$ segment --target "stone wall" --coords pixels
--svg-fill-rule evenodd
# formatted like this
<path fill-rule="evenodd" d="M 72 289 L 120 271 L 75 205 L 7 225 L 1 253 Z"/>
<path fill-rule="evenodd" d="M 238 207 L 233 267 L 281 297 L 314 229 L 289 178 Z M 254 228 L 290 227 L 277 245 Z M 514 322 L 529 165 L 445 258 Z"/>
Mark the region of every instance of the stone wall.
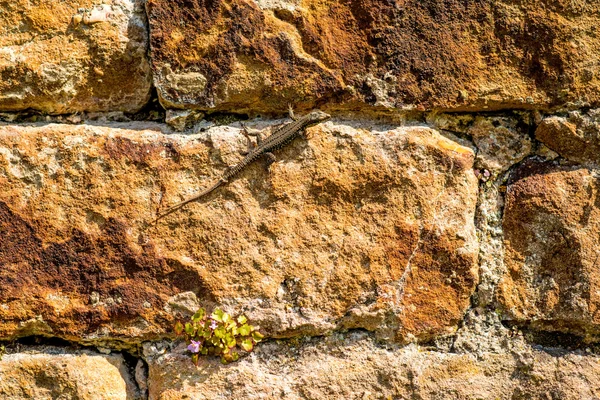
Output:
<path fill-rule="evenodd" d="M 18 399 L 595 399 L 600 398 L 600 238 L 600 8 L 595 1 L 548 0 L 292 1 L 114 0 L 96 1 L 0 1 L 0 342 L 6 349 L 0 361 L 0 399 Z M 174 322 L 202 306 L 244 315 L 268 337 L 253 352 L 228 366 L 209 356 L 194 366 L 173 331 Z M 225 186 L 152 224 L 161 211 L 215 182 L 247 146 L 241 126 L 268 131 L 285 122 L 289 102 L 300 116 L 315 107 L 332 114 L 332 120 L 308 128 L 304 135 L 276 153 L 277 161 L 269 166 L 258 160 Z"/>

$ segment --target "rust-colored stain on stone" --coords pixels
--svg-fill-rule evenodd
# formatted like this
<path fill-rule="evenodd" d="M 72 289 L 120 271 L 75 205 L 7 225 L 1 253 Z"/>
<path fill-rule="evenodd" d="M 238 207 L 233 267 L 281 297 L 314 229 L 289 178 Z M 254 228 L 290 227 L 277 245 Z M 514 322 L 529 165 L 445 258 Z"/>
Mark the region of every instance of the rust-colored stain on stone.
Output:
<path fill-rule="evenodd" d="M 401 316 L 402 333 L 426 332 L 432 336 L 448 327 L 457 325 L 462 317 L 462 305 L 469 301 L 471 294 L 463 290 L 468 287 L 475 287 L 477 280 L 477 275 L 469 272 L 472 267 L 472 259 L 456 252 L 460 240 L 450 240 L 437 238 L 434 231 L 422 232 L 421 242 L 418 253 L 410 261 L 413 267 L 404 295 L 406 296 L 404 307 L 412 311 Z"/>
<path fill-rule="evenodd" d="M 202 292 L 202 281 L 196 273 L 158 257 L 152 245 L 142 245 L 139 252 L 129 246 L 126 237 L 126 224 L 112 219 L 104 221 L 100 236 L 96 238 L 74 228 L 66 234 L 70 238 L 63 242 L 47 242 L 38 236 L 39 229 L 20 216 L 12 212 L 5 203 L 0 202 L 0 231 L 2 235 L 2 245 L 0 249 L 0 285 L 3 289 L 0 295 L 0 302 L 11 308 L 13 303 L 18 303 L 19 312 L 15 315 L 8 315 L 4 309 L 0 309 L 4 329 L 0 330 L 2 336 L 18 333 L 6 331 L 6 326 L 16 326 L 39 315 L 43 315 L 44 320 L 58 336 L 76 337 L 78 332 L 94 332 L 102 325 L 109 322 L 115 326 L 124 327 L 134 324 L 140 317 L 151 323 L 159 326 L 154 329 L 164 329 L 165 317 L 152 318 L 156 311 L 160 311 L 167 298 L 175 293 L 186 291 Z M 67 305 L 64 310 L 52 305 L 52 296 L 65 298 Z M 111 299 L 110 304 L 96 307 L 92 298 L 95 291 L 101 300 Z"/>
<path fill-rule="evenodd" d="M 139 166 L 150 165 L 152 160 L 158 157 L 161 152 L 168 153 L 169 157 L 177 158 L 178 154 L 174 145 L 170 143 L 137 143 L 126 137 L 116 137 L 111 140 L 105 142 L 103 150 L 110 159 L 121 162 L 127 162 L 135 164 Z"/>
<path fill-rule="evenodd" d="M 580 166 L 560 166 L 547 163 L 527 163 L 515 172 L 514 181 L 508 188 L 503 224 L 506 248 L 505 261 L 507 270 L 499 286 L 498 297 L 506 318 L 520 324 L 526 324 L 536 329 L 565 332 L 585 336 L 598 334 L 600 330 L 598 286 L 600 282 L 597 268 L 599 259 L 597 250 L 600 244 L 597 232 L 600 227 L 600 182 L 592 171 Z"/>
<path fill-rule="evenodd" d="M 600 130 L 600 112 L 597 110 L 578 110 L 570 111 L 566 117 L 552 116 L 545 119 L 538 126 L 535 133 L 537 139 L 562 156 L 572 161 L 583 163 L 593 163 L 597 164 L 600 160 L 600 138 L 598 134 Z"/>
<path fill-rule="evenodd" d="M 282 111 L 290 100 L 304 107 L 322 105 L 355 108 L 374 106 L 386 108 L 451 109 L 543 108 L 576 100 L 598 103 L 599 69 L 591 60 L 597 60 L 600 42 L 593 33 L 599 21 L 597 17 L 600 5 L 577 6 L 572 3 L 547 0 L 516 4 L 511 1 L 441 1 L 434 0 L 389 2 L 378 0 L 336 2 L 320 0 L 305 0 L 301 2 L 148 0 L 147 6 L 151 31 L 152 60 L 156 84 L 163 103 L 168 106 L 260 111 Z"/>
<path fill-rule="evenodd" d="M 0 284 L 5 290 L 0 293 L 0 338 L 47 332 L 63 337 L 125 338 L 133 342 L 170 333 L 173 296 L 192 292 L 204 306 L 219 305 L 234 313 L 243 312 L 267 334 L 279 337 L 321 334 L 346 327 L 373 330 L 389 340 L 406 340 L 411 335 L 423 340 L 454 330 L 466 309 L 477 280 L 477 241 L 473 223 L 478 183 L 472 171 L 474 153 L 428 128 L 414 127 L 376 130 L 329 123 L 310 128 L 309 139 L 299 139 L 277 153 L 279 159 L 266 171 L 261 162 L 253 164 L 232 181 L 201 201 L 191 204 L 148 227 L 159 211 L 213 182 L 227 165 L 235 164 L 246 144 L 235 126 L 216 127 L 198 135 L 163 135 L 155 129 L 161 125 L 135 130 L 82 125 L 0 126 L 0 227 L 3 232 L 0 254 Z"/>

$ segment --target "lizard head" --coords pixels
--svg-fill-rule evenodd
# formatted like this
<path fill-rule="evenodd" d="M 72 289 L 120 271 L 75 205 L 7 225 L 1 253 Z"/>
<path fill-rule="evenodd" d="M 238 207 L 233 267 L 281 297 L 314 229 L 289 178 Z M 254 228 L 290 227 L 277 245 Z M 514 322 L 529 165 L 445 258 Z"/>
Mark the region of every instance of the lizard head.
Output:
<path fill-rule="evenodd" d="M 314 110 L 309 114 L 309 118 L 310 120 L 312 125 L 326 121 L 330 119 L 331 117 L 330 115 L 326 113 L 319 110 Z"/>

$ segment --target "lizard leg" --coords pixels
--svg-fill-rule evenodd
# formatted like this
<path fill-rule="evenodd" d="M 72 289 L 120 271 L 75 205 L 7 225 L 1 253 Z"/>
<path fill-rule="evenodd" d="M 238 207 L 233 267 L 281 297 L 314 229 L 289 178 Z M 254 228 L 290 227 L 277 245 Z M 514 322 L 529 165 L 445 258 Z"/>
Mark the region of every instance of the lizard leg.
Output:
<path fill-rule="evenodd" d="M 232 165 L 227 165 L 219 179 L 222 183 L 227 183 L 229 179 L 227 176 L 228 176 L 232 169 L 233 170 L 235 166 L 236 165 L 230 166 Z"/>
<path fill-rule="evenodd" d="M 251 152 L 256 146 L 251 140 L 250 137 L 249 129 L 244 123 L 240 123 L 242 129 L 241 131 L 247 140 L 247 149 L 245 150 L 240 151 L 240 154 L 244 156 Z"/>
<path fill-rule="evenodd" d="M 257 129 L 253 129 L 249 128 L 243 123 L 241 123 L 242 129 L 242 133 L 248 140 L 249 146 L 248 151 L 252 150 L 255 146 L 250 147 L 250 140 L 249 136 L 255 136 L 257 139 L 257 143 L 259 146 L 262 142 L 262 140 L 261 131 Z"/>
<path fill-rule="evenodd" d="M 273 163 L 277 160 L 276 156 L 272 153 L 271 152 L 268 152 L 264 153 L 265 158 L 266 156 L 267 162 L 267 166 L 271 165 Z"/>
<path fill-rule="evenodd" d="M 294 121 L 298 120 L 297 119 L 294 114 L 293 107 L 291 103 L 288 103 L 288 113 L 290 118 Z"/>

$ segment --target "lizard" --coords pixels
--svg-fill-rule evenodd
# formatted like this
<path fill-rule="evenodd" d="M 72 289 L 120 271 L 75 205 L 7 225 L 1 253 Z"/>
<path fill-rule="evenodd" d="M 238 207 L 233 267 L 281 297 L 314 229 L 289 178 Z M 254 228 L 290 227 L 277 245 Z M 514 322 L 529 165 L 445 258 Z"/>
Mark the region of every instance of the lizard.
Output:
<path fill-rule="evenodd" d="M 277 160 L 272 152 L 283 147 L 289 143 L 303 132 L 305 128 L 312 126 L 330 119 L 330 115 L 320 110 L 315 110 L 301 117 L 295 117 L 291 104 L 289 107 L 289 116 L 293 121 L 277 128 L 266 138 L 262 138 L 260 131 L 256 130 L 251 130 L 242 123 L 242 133 L 246 137 L 248 149 L 242 153 L 245 157 L 240 162 L 234 166 L 228 167 L 217 181 L 212 185 L 193 196 L 168 208 L 150 223 L 152 225 L 162 218 L 181 208 L 187 204 L 200 199 L 206 196 L 235 177 L 250 164 L 263 157 L 266 157 L 269 165 Z M 252 143 L 250 136 L 256 136 L 256 144 Z"/>

